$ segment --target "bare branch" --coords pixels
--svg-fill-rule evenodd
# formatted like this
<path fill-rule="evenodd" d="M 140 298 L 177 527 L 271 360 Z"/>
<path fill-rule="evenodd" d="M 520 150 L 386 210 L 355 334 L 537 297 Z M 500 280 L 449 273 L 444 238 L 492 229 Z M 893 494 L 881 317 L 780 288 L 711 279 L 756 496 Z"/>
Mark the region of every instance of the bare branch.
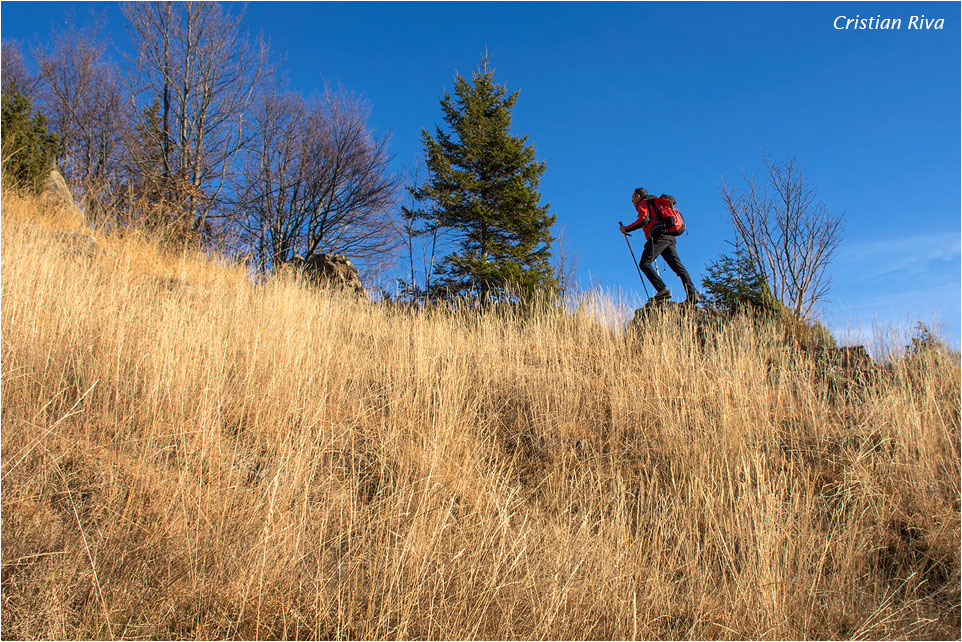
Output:
<path fill-rule="evenodd" d="M 232 13 L 216 3 L 136 3 L 124 4 L 123 11 L 140 43 L 138 70 L 142 83 L 137 91 L 146 104 L 157 103 L 161 109 L 154 122 L 148 122 L 148 114 L 141 111 L 140 130 L 158 130 L 152 135 L 161 154 L 160 197 L 171 212 L 184 214 L 191 220 L 194 231 L 206 233 L 212 220 L 224 221 L 232 212 L 222 209 L 226 202 L 223 197 L 238 153 L 251 141 L 244 117 L 253 103 L 254 90 L 265 76 L 272 73 L 264 43 L 254 45 L 241 28 L 243 12 Z"/>
<path fill-rule="evenodd" d="M 32 100 L 37 80 L 26 70 L 18 41 L 4 40 L 2 44 L 2 53 L 0 53 L 0 64 L 2 64 L 2 71 L 0 71 L 0 81 L 4 93 L 16 90 Z"/>
<path fill-rule="evenodd" d="M 368 106 L 346 91 L 328 89 L 322 99 L 308 102 L 298 96 L 269 86 L 263 93 L 250 117 L 255 142 L 245 155 L 244 172 L 238 190 L 248 214 L 244 227 L 244 238 L 257 255 L 262 269 L 288 261 L 298 254 L 305 258 L 324 252 L 343 254 L 369 267 L 384 264 L 386 257 L 391 258 L 402 242 L 394 212 L 398 182 L 388 171 L 387 137 L 374 138 L 367 126 Z"/>
<path fill-rule="evenodd" d="M 779 163 L 767 155 L 763 155 L 764 179 L 743 172 L 744 188 L 734 189 L 724 182 L 721 189 L 738 241 L 743 244 L 748 255 L 765 276 L 774 295 L 799 317 L 810 317 L 818 303 L 826 300 L 830 283 L 829 266 L 837 251 L 842 237 L 842 217 L 829 212 L 825 203 L 817 200 L 817 189 L 806 181 L 796 157 Z"/>
<path fill-rule="evenodd" d="M 58 164 L 67 181 L 81 192 L 79 196 L 89 219 L 98 220 L 117 205 L 123 179 L 125 125 L 128 121 L 125 111 L 125 96 L 119 70 L 105 55 L 106 43 L 96 40 L 94 28 L 82 30 L 74 28 L 69 23 L 63 28 L 54 30 L 47 46 L 37 45 L 33 53 L 38 65 L 38 92 L 53 129 L 62 137 Z"/>

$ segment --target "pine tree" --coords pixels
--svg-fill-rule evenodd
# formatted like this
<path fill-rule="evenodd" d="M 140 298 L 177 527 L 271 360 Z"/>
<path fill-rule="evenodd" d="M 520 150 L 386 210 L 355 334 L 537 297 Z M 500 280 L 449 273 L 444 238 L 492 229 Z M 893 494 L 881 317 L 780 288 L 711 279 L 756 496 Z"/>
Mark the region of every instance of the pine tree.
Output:
<path fill-rule="evenodd" d="M 496 84 L 487 57 L 483 57 L 470 81 L 456 73 L 453 97 L 445 91 L 440 103 L 448 132 L 437 126 L 435 136 L 422 129 L 422 139 L 429 178 L 426 184 L 409 189 L 416 204 L 424 204 L 421 209 L 403 211 L 409 219 L 422 221 L 423 230 L 449 232 L 453 242 L 453 250 L 441 259 L 435 269 L 437 280 L 431 287 L 434 295 L 473 297 L 481 302 L 529 296 L 537 292 L 555 293 L 556 278 L 550 262 L 552 237 L 551 228 L 556 218 L 548 213 L 549 205 L 540 206 L 539 182 L 546 165 L 536 159 L 534 148 L 527 144 L 527 137 L 516 137 L 510 133 L 511 113 L 520 92 L 508 94 L 504 85 Z"/>
<path fill-rule="evenodd" d="M 764 316 L 774 316 L 778 314 L 781 307 L 769 288 L 766 278 L 757 267 L 747 253 L 741 247 L 736 246 L 734 255 L 723 254 L 707 268 L 707 274 L 703 279 L 702 283 L 707 305 L 715 309 L 730 312 L 748 312 Z"/>
<path fill-rule="evenodd" d="M 2 149 L 4 179 L 9 181 L 18 188 L 40 193 L 46 178 L 53 166 L 53 161 L 59 146 L 58 137 L 48 131 L 47 120 L 40 110 L 33 110 L 30 100 L 16 87 L 2 93 L 2 116 L 0 116 L 0 149 Z"/>

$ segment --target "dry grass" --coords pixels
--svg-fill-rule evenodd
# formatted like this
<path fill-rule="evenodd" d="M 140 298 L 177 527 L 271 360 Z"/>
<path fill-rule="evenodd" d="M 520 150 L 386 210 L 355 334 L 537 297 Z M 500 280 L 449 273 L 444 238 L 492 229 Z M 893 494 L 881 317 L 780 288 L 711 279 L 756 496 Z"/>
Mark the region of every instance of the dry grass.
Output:
<path fill-rule="evenodd" d="M 685 323 L 670 319 L 639 338 L 608 330 L 585 308 L 571 316 L 547 311 L 526 319 L 497 314 L 400 311 L 313 292 L 295 280 L 280 277 L 253 287 L 242 269 L 189 254 L 168 254 L 134 237 L 103 240 L 111 252 L 91 258 L 70 255 L 49 239 L 57 220 L 41 218 L 32 202 L 4 193 L 2 235 L 2 635 L 6 638 L 959 638 L 960 372 L 958 362 L 941 353 L 897 361 L 880 381 L 834 393 L 816 377 L 811 363 L 771 333 L 733 324 L 702 349 Z"/>

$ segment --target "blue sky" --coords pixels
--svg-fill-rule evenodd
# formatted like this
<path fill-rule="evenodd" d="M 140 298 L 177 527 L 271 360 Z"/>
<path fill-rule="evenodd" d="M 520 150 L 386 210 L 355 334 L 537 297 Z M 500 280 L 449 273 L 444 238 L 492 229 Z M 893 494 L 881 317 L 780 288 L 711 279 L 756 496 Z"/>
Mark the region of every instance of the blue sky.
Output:
<path fill-rule="evenodd" d="M 579 262 L 581 283 L 645 296 L 616 222 L 635 219 L 628 198 L 636 185 L 676 195 L 690 230 L 678 243 L 679 254 L 697 282 L 733 236 L 719 191 L 724 176 L 739 186 L 741 171 L 758 169 L 763 151 L 778 159 L 796 156 L 820 198 L 845 221 L 845 237 L 833 266 L 833 288 L 820 316 L 843 341 L 865 341 L 873 326 L 911 326 L 916 319 L 940 325 L 952 346 L 960 344 L 960 172 L 960 3 L 375 3 L 253 2 L 247 8 L 247 29 L 262 33 L 285 59 L 284 68 L 294 86 L 307 94 L 319 90 L 324 80 L 340 83 L 371 101 L 373 128 L 391 132 L 396 171 L 406 171 L 421 159 L 420 130 L 441 123 L 439 95 L 452 88 L 455 71 L 469 75 L 487 47 L 498 81 L 521 93 L 514 112 L 514 133 L 526 135 L 548 167 L 540 188 Z M 4 1 L 0 7 L 1 37 L 31 44 L 71 9 L 76 23 L 88 21 L 89 7 L 83 3 L 25 3 Z M 836 30 L 837 16 L 902 18 L 901 30 Z M 106 16 L 106 36 L 129 52 L 124 20 L 115 3 L 97 3 L 94 9 Z M 908 29 L 908 19 L 920 15 L 945 20 L 942 30 Z M 666 281 L 680 299 L 680 282 L 669 272 Z"/>

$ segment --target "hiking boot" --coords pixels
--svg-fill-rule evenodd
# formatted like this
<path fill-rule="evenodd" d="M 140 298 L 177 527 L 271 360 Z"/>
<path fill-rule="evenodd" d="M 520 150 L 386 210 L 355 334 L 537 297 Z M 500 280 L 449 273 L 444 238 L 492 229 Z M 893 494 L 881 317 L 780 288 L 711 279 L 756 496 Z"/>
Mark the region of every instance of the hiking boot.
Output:
<path fill-rule="evenodd" d="M 697 304 L 701 299 L 700 295 L 695 291 L 693 290 L 688 293 L 685 303 L 693 306 Z"/>
<path fill-rule="evenodd" d="M 652 303 L 659 303 L 671 300 L 671 293 L 668 288 L 664 288 L 657 293 L 651 300 Z"/>

